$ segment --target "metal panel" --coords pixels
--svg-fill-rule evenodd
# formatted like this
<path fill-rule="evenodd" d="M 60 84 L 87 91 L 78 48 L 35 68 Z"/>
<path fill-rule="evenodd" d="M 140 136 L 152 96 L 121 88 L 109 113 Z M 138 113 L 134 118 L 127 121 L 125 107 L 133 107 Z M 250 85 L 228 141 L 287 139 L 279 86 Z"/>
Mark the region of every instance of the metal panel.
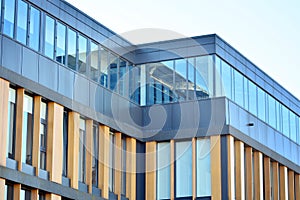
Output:
<path fill-rule="evenodd" d="M 22 75 L 36 82 L 38 82 L 38 54 L 33 51 L 28 49 L 28 48 L 23 47 L 23 52 L 22 69 Z"/>
<path fill-rule="evenodd" d="M 58 83 L 58 65 L 54 62 L 42 56 L 40 56 L 39 59 L 39 83 L 55 91 L 57 91 Z"/>
<path fill-rule="evenodd" d="M 76 74 L 75 73 L 74 90 L 74 100 L 78 102 L 83 104 L 84 105 L 89 106 L 89 81 L 84 77 L 80 75 Z"/>
<path fill-rule="evenodd" d="M 71 99 L 73 99 L 74 86 L 75 74 L 74 72 L 69 69 L 68 69 L 64 67 L 60 66 L 59 69 L 58 90 L 58 92 L 63 95 Z"/>
<path fill-rule="evenodd" d="M 15 72 L 19 74 L 21 74 L 21 70 L 22 52 L 22 47 L 21 45 L 6 37 L 3 37 L 2 52 L 2 66 Z"/>

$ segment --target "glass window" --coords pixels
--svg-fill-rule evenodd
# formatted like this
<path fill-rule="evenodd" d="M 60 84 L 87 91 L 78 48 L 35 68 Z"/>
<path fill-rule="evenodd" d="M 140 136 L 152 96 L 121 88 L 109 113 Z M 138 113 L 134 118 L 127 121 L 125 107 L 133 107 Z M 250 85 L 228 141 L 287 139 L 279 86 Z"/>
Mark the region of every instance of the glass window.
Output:
<path fill-rule="evenodd" d="M 223 86 L 222 82 L 222 78 L 221 71 L 222 73 L 221 66 L 221 59 L 217 56 L 215 56 L 215 67 L 216 65 L 215 80 L 216 95 L 217 97 L 222 96 L 224 96 Z"/>
<path fill-rule="evenodd" d="M 5 187 L 4 200 L 11 200 L 15 198 L 13 198 L 14 194 L 13 196 L 14 193 L 14 190 L 12 185 L 5 185 Z"/>
<path fill-rule="evenodd" d="M 289 115 L 289 111 L 287 107 L 283 106 L 282 107 L 282 125 L 283 131 L 282 131 L 285 136 L 290 137 L 290 129 L 289 124 L 290 126 Z"/>
<path fill-rule="evenodd" d="M 257 89 L 257 101 L 259 102 L 258 105 L 258 116 L 261 120 L 266 121 L 266 106 L 265 106 L 266 104 L 265 93 L 262 89 L 258 88 Z"/>
<path fill-rule="evenodd" d="M 66 64 L 66 26 L 58 22 L 57 23 L 57 39 L 56 56 L 56 61 L 60 62 L 58 63 Z"/>
<path fill-rule="evenodd" d="M 276 128 L 276 109 L 275 100 L 272 96 L 268 95 L 267 94 L 268 98 L 268 123 L 274 128 Z"/>
<path fill-rule="evenodd" d="M 24 95 L 23 114 L 23 118 L 22 137 L 22 162 L 28 164 L 32 165 L 32 152 L 33 132 L 33 98 L 27 95 Z"/>
<path fill-rule="evenodd" d="M 290 110 L 290 138 L 295 142 L 297 142 L 297 137 L 296 122 L 296 115 L 292 112 Z"/>
<path fill-rule="evenodd" d="M 222 67 L 221 65 L 222 75 L 222 81 L 225 94 L 225 96 L 229 98 L 229 99 L 233 99 L 232 96 L 233 98 L 232 91 L 232 70 L 231 66 L 226 63 L 227 62 L 222 61 Z"/>
<path fill-rule="evenodd" d="M 46 170 L 46 158 L 47 140 L 47 104 L 44 102 L 42 102 L 41 105 L 40 116 L 41 114 L 40 125 L 40 168 L 44 170 Z"/>
<path fill-rule="evenodd" d="M 85 150 L 86 132 L 86 127 L 85 120 L 81 118 L 80 119 L 80 126 L 79 149 L 79 157 L 78 162 L 79 160 L 78 171 L 78 181 L 85 183 L 85 168 L 86 170 L 85 161 L 86 157 Z"/>
<path fill-rule="evenodd" d="M 91 62 L 90 69 L 90 73 L 91 79 L 92 79 L 97 82 L 99 81 L 100 74 L 99 67 L 99 52 L 98 45 L 96 43 L 92 42 L 91 41 L 91 45 L 90 49 L 91 47 L 90 56 Z"/>
<path fill-rule="evenodd" d="M 37 51 L 39 50 L 40 32 L 40 11 L 37 9 L 33 7 L 31 7 L 30 12 L 30 23 L 29 40 L 29 47 Z"/>
<path fill-rule="evenodd" d="M 104 87 L 108 87 L 108 68 L 109 64 L 108 57 L 108 51 L 105 49 L 101 47 L 100 50 L 101 60 L 101 64 L 100 68 L 101 74 L 100 84 L 104 86 Z"/>
<path fill-rule="evenodd" d="M 176 147 L 175 145 L 176 153 L 176 197 L 191 197 L 192 195 L 192 146 L 191 142 L 187 141 L 185 142 L 176 142 Z"/>
<path fill-rule="evenodd" d="M 76 49 L 77 43 L 76 45 L 77 38 L 76 40 L 77 35 L 76 37 L 76 32 L 70 29 L 68 29 L 68 51 L 67 55 L 68 63 L 68 67 L 74 70 L 76 70 Z"/>
<path fill-rule="evenodd" d="M 243 82 L 244 82 L 243 79 L 243 75 L 238 72 L 239 71 L 233 70 L 234 74 L 234 92 L 235 102 L 242 107 L 244 107 L 244 94 L 243 87 L 244 89 Z"/>
<path fill-rule="evenodd" d="M 115 149 L 114 151 L 115 138 L 113 133 L 111 131 L 110 134 L 110 139 L 109 156 L 109 191 L 114 192 L 114 157 Z"/>
<path fill-rule="evenodd" d="M 97 187 L 98 185 L 98 161 L 99 143 L 99 137 L 98 126 L 99 125 L 95 124 L 93 126 L 93 153 L 92 170 L 92 182 L 93 186 Z"/>
<path fill-rule="evenodd" d="M 118 65 L 119 59 L 116 55 L 112 54 L 110 54 L 110 58 L 109 61 L 110 59 L 109 69 L 110 85 L 110 89 L 114 91 L 117 91 L 118 75 Z"/>
<path fill-rule="evenodd" d="M 300 144 L 300 117 L 296 117 L 298 118 L 298 135 L 297 133 L 298 144 Z"/>
<path fill-rule="evenodd" d="M 243 84 L 244 88 L 244 108 L 247 110 L 249 110 L 249 95 L 248 82 L 249 82 L 247 78 L 244 77 L 244 86 Z"/>
<path fill-rule="evenodd" d="M 129 98 L 133 101 L 139 104 L 140 104 L 141 100 L 143 102 L 142 105 L 145 105 L 146 101 L 146 97 L 145 93 L 140 90 L 145 86 L 145 79 L 147 77 L 140 75 L 142 74 L 141 69 L 140 67 L 135 67 L 131 65 L 133 64 L 129 64 L 129 86 Z M 142 80 L 141 80 L 143 76 L 144 79 Z"/>
<path fill-rule="evenodd" d="M 87 38 L 86 38 L 81 35 L 79 35 L 78 42 L 78 50 L 79 48 L 78 57 L 78 71 L 83 74 L 86 74 L 86 69 L 87 71 L 86 67 L 87 57 Z"/>
<path fill-rule="evenodd" d="M 3 33 L 12 38 L 13 38 L 14 30 L 14 25 L 15 7 L 15 0 L 7 0 L 5 1 L 4 2 L 4 20 L 3 29 Z"/>
<path fill-rule="evenodd" d="M 195 68 L 196 70 L 195 65 L 195 58 L 189 58 L 188 61 L 188 96 L 189 100 L 194 100 L 195 98 Z"/>
<path fill-rule="evenodd" d="M 207 98 L 213 94 L 213 65 L 212 56 L 202 56 L 196 58 L 196 95 L 198 99 Z"/>
<path fill-rule="evenodd" d="M 255 85 L 255 84 L 250 81 L 249 82 L 249 112 L 250 112 L 256 116 L 257 116 L 257 89 Z"/>
<path fill-rule="evenodd" d="M 196 160 L 197 181 L 197 197 L 200 197 L 211 196 L 211 170 L 210 143 L 210 139 L 197 139 L 196 148 L 197 156 Z"/>
<path fill-rule="evenodd" d="M 181 59 L 179 60 L 175 60 L 175 91 L 178 101 L 182 101 L 186 99 L 187 83 L 187 62 L 185 59 Z"/>
<path fill-rule="evenodd" d="M 277 101 L 275 101 L 276 111 L 276 123 L 277 131 L 278 129 L 281 133 L 282 131 L 282 108 L 281 104 Z"/>
<path fill-rule="evenodd" d="M 125 91 L 126 93 L 125 89 L 129 87 L 125 87 L 126 85 L 126 75 L 125 77 L 126 71 L 126 64 L 127 64 L 125 60 L 121 59 L 120 58 L 119 74 L 119 82 L 118 84 L 119 88 L 119 92 L 121 95 L 125 95 Z"/>
<path fill-rule="evenodd" d="M 15 90 L 11 88 L 9 90 L 9 94 L 8 113 L 8 121 L 7 146 L 7 157 L 13 159 L 14 159 L 15 153 L 15 126 L 16 108 L 16 90 Z"/>
<path fill-rule="evenodd" d="M 45 55 L 50 58 L 53 59 L 54 57 L 54 27 L 55 23 L 54 19 L 48 16 L 46 16 L 45 27 L 45 42 L 44 46 L 45 50 Z"/>
<path fill-rule="evenodd" d="M 171 164 L 170 155 L 170 143 L 168 142 L 157 143 L 157 198 L 158 200 L 163 199 L 170 199 L 170 162 Z"/>
<path fill-rule="evenodd" d="M 31 194 L 30 190 L 24 189 L 22 188 L 20 192 L 20 200 L 31 200 Z"/>
<path fill-rule="evenodd" d="M 27 24 L 28 8 L 28 4 L 21 0 L 18 0 L 18 4 L 17 19 L 17 23 L 16 38 L 17 40 L 25 45 L 26 45 L 27 31 Z"/>
<path fill-rule="evenodd" d="M 67 177 L 67 171 L 68 155 L 68 112 L 66 111 L 64 111 L 63 118 L 63 168 L 62 168 L 63 170 L 62 175 L 66 177 Z"/>
<path fill-rule="evenodd" d="M 126 138 L 124 137 L 122 137 L 122 186 L 121 195 L 122 193 L 125 197 L 126 195 Z"/>

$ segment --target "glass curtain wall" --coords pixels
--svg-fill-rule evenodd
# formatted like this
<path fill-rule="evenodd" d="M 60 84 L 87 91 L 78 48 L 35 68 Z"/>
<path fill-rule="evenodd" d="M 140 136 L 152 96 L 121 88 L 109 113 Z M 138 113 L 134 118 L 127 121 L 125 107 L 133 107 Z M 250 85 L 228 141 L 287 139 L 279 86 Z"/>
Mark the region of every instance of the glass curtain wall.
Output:
<path fill-rule="evenodd" d="M 76 55 L 77 41 L 77 37 L 76 32 L 71 29 L 68 29 L 68 44 L 67 57 L 68 67 L 74 70 L 77 70 L 76 63 Z"/>
<path fill-rule="evenodd" d="M 13 159 L 15 158 L 15 136 L 16 138 L 15 132 L 15 128 L 16 110 L 16 90 L 15 90 L 11 88 L 9 89 L 8 110 L 8 121 L 7 146 L 7 157 Z"/>
<path fill-rule="evenodd" d="M 84 74 L 86 75 L 87 69 L 87 38 L 79 34 L 78 41 L 78 69 L 79 73 Z"/>
<path fill-rule="evenodd" d="M 54 36 L 55 20 L 52 18 L 46 15 L 45 22 L 45 37 L 44 48 L 44 52 L 46 56 L 52 59 L 54 58 Z"/>
<path fill-rule="evenodd" d="M 56 36 L 57 40 L 56 55 L 56 61 L 57 61 L 62 64 L 66 64 L 66 26 L 62 24 L 59 22 L 57 22 L 56 29 L 57 27 L 57 32 Z"/>
<path fill-rule="evenodd" d="M 37 9 L 31 6 L 30 9 L 30 16 L 29 33 L 29 47 L 37 51 L 39 51 L 40 33 L 40 11 Z"/>
<path fill-rule="evenodd" d="M 6 35 L 12 38 L 14 37 L 14 30 L 15 6 L 15 0 L 8 0 L 4 1 L 4 11 L 3 16 L 4 14 L 3 33 Z"/>
<path fill-rule="evenodd" d="M 28 4 L 21 0 L 18 0 L 17 19 L 17 26 L 16 35 L 16 39 L 23 44 L 26 45 L 27 37 L 27 26 L 28 8 Z"/>
<path fill-rule="evenodd" d="M 100 72 L 99 69 L 99 60 L 100 52 L 98 47 L 99 47 L 95 42 L 91 42 L 90 52 L 89 57 L 90 55 L 90 75 L 91 79 L 99 83 Z"/>

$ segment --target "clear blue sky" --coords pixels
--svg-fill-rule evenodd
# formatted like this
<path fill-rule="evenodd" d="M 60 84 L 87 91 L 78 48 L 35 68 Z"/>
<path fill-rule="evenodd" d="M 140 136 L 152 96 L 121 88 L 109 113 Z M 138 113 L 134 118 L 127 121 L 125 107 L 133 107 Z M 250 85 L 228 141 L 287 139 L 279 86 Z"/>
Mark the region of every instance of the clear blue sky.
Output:
<path fill-rule="evenodd" d="M 123 36 L 129 36 L 136 30 L 147 28 L 167 29 L 181 34 L 187 36 L 193 36 L 216 33 L 279 83 L 299 99 L 300 99 L 300 0 L 253 0 L 249 1 L 241 0 L 150 0 L 70 0 L 66 0 L 115 32 Z M 140 42 L 143 38 L 147 41 L 152 40 L 144 36 L 133 42 Z"/>

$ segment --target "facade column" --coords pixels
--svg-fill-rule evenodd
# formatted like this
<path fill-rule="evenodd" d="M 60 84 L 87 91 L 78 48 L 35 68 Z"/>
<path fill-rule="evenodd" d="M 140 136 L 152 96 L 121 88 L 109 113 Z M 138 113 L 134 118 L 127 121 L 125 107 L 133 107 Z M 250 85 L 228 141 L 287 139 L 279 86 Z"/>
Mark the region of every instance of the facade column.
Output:
<path fill-rule="evenodd" d="M 146 171 L 145 172 L 146 185 L 145 192 L 146 200 L 155 200 L 156 198 L 156 142 L 147 142 L 146 145 L 146 155 L 145 162 L 146 160 L 145 167 Z"/>
<path fill-rule="evenodd" d="M 0 89 L 1 93 L 0 98 L 0 111 L 1 109 L 0 116 L 0 160 L 0 165 L 5 166 L 6 166 L 7 148 L 7 139 L 8 119 L 8 108 L 9 88 L 9 82 L 5 80 L 0 78 Z"/>
<path fill-rule="evenodd" d="M 0 178 L 0 199 L 4 199 L 5 195 L 5 179 Z"/>
<path fill-rule="evenodd" d="M 277 200 L 279 199 L 279 167 L 278 162 L 272 162 L 273 174 L 273 194 L 274 198 L 272 199 Z"/>
<path fill-rule="evenodd" d="M 261 152 L 255 151 L 254 154 L 254 174 L 255 192 L 255 199 L 258 200 L 262 200 L 263 198 L 263 173 L 262 154 Z"/>
<path fill-rule="evenodd" d="M 15 159 L 18 163 L 18 170 L 21 171 L 22 169 L 22 136 L 23 118 L 24 95 L 25 91 L 23 88 L 19 88 L 17 90 L 16 110 L 16 135 L 15 144 L 16 142 L 15 149 Z"/>
<path fill-rule="evenodd" d="M 295 198 L 295 178 L 294 171 L 290 170 L 288 172 L 288 197 L 289 197 L 288 199 L 294 200 Z"/>
<path fill-rule="evenodd" d="M 60 196 L 53 194 L 46 194 L 46 200 L 61 200 L 61 196 Z"/>
<path fill-rule="evenodd" d="M 35 175 L 38 176 L 39 174 L 39 168 L 40 157 L 39 159 L 40 153 L 40 119 L 41 101 L 41 96 L 34 96 L 34 109 L 33 118 L 34 116 L 33 124 L 34 122 L 33 129 L 33 137 L 32 156 L 32 165 L 35 169 Z"/>
<path fill-rule="evenodd" d="M 253 199 L 253 173 L 252 168 L 253 162 L 253 158 L 252 153 L 253 155 L 252 148 L 250 147 L 246 147 L 245 154 L 245 161 L 246 175 L 245 179 L 246 181 L 245 185 L 246 191 L 246 199 Z"/>
<path fill-rule="evenodd" d="M 222 186 L 221 173 L 221 140 L 220 135 L 216 135 L 218 136 L 211 136 L 211 191 L 212 199 L 215 200 L 221 200 L 222 193 L 222 189 L 221 184 Z"/>
<path fill-rule="evenodd" d="M 280 173 L 280 184 L 279 182 L 280 188 L 280 200 L 288 200 L 288 182 L 287 167 L 285 166 L 281 166 L 279 167 Z"/>
<path fill-rule="evenodd" d="M 270 158 L 265 156 L 264 159 L 264 195 L 265 199 L 271 199 L 271 170 L 270 172 L 271 168 L 271 165 Z"/>
<path fill-rule="evenodd" d="M 57 183 L 61 183 L 62 181 L 62 176 L 63 154 L 63 119 L 63 106 L 53 102 L 49 102 L 51 103 L 48 103 L 48 114 L 47 125 L 48 123 L 47 132 L 47 160 L 46 164 L 47 164 L 46 168 L 49 173 L 49 180 Z"/>
<path fill-rule="evenodd" d="M 136 139 L 134 138 L 126 138 L 126 170 L 127 168 L 126 177 L 126 197 L 130 199 L 131 200 L 135 200 L 136 198 Z"/>
<path fill-rule="evenodd" d="M 300 174 L 295 174 L 295 196 L 296 198 L 294 199 L 299 200 L 300 200 Z"/>
<path fill-rule="evenodd" d="M 93 153 L 93 120 L 86 120 L 86 141 L 85 145 L 86 157 L 86 183 L 88 186 L 88 192 L 91 193 L 92 193 L 92 171 Z"/>
<path fill-rule="evenodd" d="M 234 181 L 235 181 L 234 175 L 235 171 L 235 160 L 234 153 L 235 155 L 234 144 L 234 139 L 232 136 L 228 135 L 227 138 L 227 154 L 228 158 L 227 163 L 228 183 L 228 199 L 231 200 L 235 199 L 235 185 Z"/>
<path fill-rule="evenodd" d="M 38 193 L 39 193 L 38 189 L 33 189 L 29 192 L 31 192 L 31 200 L 39 200 Z"/>
<path fill-rule="evenodd" d="M 13 194 L 14 200 L 22 200 L 20 198 L 21 188 L 21 184 L 14 184 L 13 187 L 13 192 L 14 190 Z"/>
<path fill-rule="evenodd" d="M 79 114 L 75 112 L 69 112 L 68 131 L 68 178 L 70 179 L 71 187 L 75 189 L 78 189 L 78 164 L 79 160 L 78 156 L 79 148 Z"/>
<path fill-rule="evenodd" d="M 115 192 L 118 196 L 118 199 L 121 200 L 122 182 L 122 134 L 118 132 L 116 133 L 115 134 L 115 156 L 114 160 L 115 174 L 115 179 L 114 184 Z"/>
<path fill-rule="evenodd" d="M 109 136 L 109 127 L 102 125 L 100 125 L 99 128 L 99 137 L 100 141 L 99 150 L 99 158 L 100 156 L 99 165 L 99 177 L 98 182 L 100 190 L 101 188 L 102 193 L 102 197 L 108 199 L 109 197 L 109 147 L 110 143 Z"/>
<path fill-rule="evenodd" d="M 245 177 L 244 171 L 245 167 L 244 160 L 244 143 L 241 141 L 235 141 L 235 161 L 236 169 L 235 173 L 236 173 L 235 179 L 236 183 L 236 199 L 245 200 Z"/>

